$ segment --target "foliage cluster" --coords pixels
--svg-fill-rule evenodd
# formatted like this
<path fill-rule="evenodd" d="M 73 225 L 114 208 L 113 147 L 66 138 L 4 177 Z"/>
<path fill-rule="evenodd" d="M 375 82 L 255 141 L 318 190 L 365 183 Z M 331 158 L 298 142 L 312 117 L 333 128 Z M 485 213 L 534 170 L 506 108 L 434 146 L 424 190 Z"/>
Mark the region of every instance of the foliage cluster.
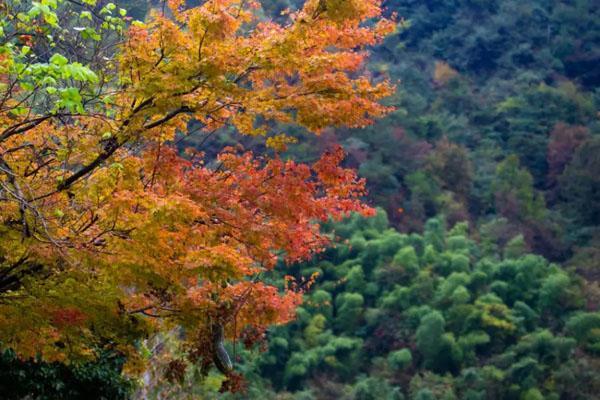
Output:
<path fill-rule="evenodd" d="M 349 165 L 358 169 L 360 175 L 367 178 L 371 201 L 386 209 L 394 226 L 403 232 L 421 231 L 427 219 L 443 213 L 452 222 L 467 220 L 492 235 L 500 246 L 520 232 L 532 250 L 554 261 L 566 261 L 584 247 L 598 246 L 599 203 L 598 158 L 590 156 L 598 149 L 600 126 L 598 115 L 600 107 L 598 64 L 600 60 L 600 8 L 595 1 L 495 0 L 486 2 L 467 0 L 437 1 L 390 0 L 384 3 L 388 13 L 398 13 L 398 30 L 374 50 L 368 66 L 374 77 L 388 76 L 399 84 L 396 94 L 386 101 L 397 109 L 371 127 L 360 129 L 330 129 L 318 140 L 308 140 L 290 148 L 289 155 L 309 160 L 332 143 L 341 143 L 349 154 Z M 298 7 L 296 2 L 285 0 L 264 1 L 272 8 Z"/>
<path fill-rule="evenodd" d="M 200 365 L 205 375 L 214 364 L 227 378 L 222 390 L 235 390 L 242 382 L 231 366 L 222 341 L 243 336 L 250 344 L 260 339 L 267 326 L 291 321 L 303 291 L 292 283 L 277 287 L 266 279 L 280 259 L 289 263 L 306 259 L 323 250 L 330 239 L 319 230 L 318 222 L 342 218 L 355 211 L 368 215 L 373 210 L 362 203 L 365 181 L 341 164 L 345 154 L 340 148 L 330 149 L 319 160 L 304 164 L 274 156 L 226 146 L 212 159 L 198 147 L 178 152 L 177 134 L 206 136 L 228 126 L 245 136 L 269 136 L 265 143 L 277 149 L 290 141 L 267 130 L 271 123 L 297 124 L 316 134 L 330 126 L 362 127 L 392 110 L 379 101 L 393 92 L 393 84 L 363 74 L 368 47 L 379 43 L 396 28 L 394 22 L 382 16 L 379 0 L 328 1 L 308 0 L 284 24 L 262 19 L 257 1 L 211 0 L 188 4 L 183 0 L 170 0 L 148 9 L 145 19 L 132 21 L 126 10 L 107 0 L 8 0 L 0 3 L 0 343 L 23 362 L 63 363 L 77 369 L 78 365 L 98 359 L 104 351 L 126 357 L 125 373 L 140 375 L 153 355 L 145 353 L 143 340 L 161 333 L 182 332 L 167 375 L 175 381 L 188 364 Z"/>
<path fill-rule="evenodd" d="M 381 211 L 375 218 L 366 220 L 357 216 L 336 227 L 340 237 L 334 249 L 329 250 L 322 260 L 295 266 L 294 273 L 304 275 L 319 272 L 321 277 L 300 308 L 296 322 L 272 330 L 269 349 L 249 366 L 256 375 L 249 398 L 296 399 L 345 399 L 364 400 L 387 399 L 593 399 L 600 388 L 600 313 L 587 309 L 581 290 L 582 278 L 539 256 L 527 252 L 521 236 L 514 237 L 503 249 L 491 252 L 469 234 L 468 224 L 461 222 L 447 230 L 443 218 L 428 219 L 423 234 L 403 234 L 389 227 L 385 213 Z"/>
<path fill-rule="evenodd" d="M 249 379 L 247 398 L 308 399 L 586 399 L 599 392 L 600 317 L 598 313 L 600 257 L 600 89 L 600 8 L 595 0 L 386 0 L 384 12 L 376 0 L 211 0 L 207 1 L 9 0 L 0 3 L 0 342 L 9 350 L 1 358 L 0 388 L 6 396 L 85 397 L 92 384 L 107 398 L 126 398 L 133 387 L 120 371 L 139 372 L 149 363 L 188 385 L 156 387 L 158 396 L 212 396 L 220 389 L 237 389 L 240 377 L 219 359 L 224 335 L 234 340 L 226 345 L 239 372 Z M 360 202 L 366 183 L 346 167 L 354 167 L 367 182 L 370 203 L 386 208 L 392 229 L 384 212 L 369 221 L 357 216 L 337 227 L 336 248 L 320 254 L 335 234 L 312 223 L 370 209 Z M 174 338 L 172 351 L 160 364 L 143 340 L 158 333 Z M 322 277 L 305 298 L 292 324 L 266 331 L 268 326 L 291 321 L 314 272 Z M 287 271 L 295 280 L 272 270 L 281 259 L 299 263 Z M 264 342 L 265 331 L 270 346 L 264 355 L 245 349 Z M 214 361 L 229 379 L 208 370 Z M 337 142 L 350 155 L 343 165 Z"/>

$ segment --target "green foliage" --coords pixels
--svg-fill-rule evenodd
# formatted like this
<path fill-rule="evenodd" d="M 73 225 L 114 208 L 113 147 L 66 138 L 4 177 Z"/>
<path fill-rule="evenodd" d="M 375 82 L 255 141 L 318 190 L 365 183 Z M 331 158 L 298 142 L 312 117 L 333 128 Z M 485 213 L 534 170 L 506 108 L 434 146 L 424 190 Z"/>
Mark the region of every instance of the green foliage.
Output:
<path fill-rule="evenodd" d="M 598 194 L 600 191 L 600 157 L 598 157 L 600 150 L 600 138 L 597 137 L 581 145 L 574 155 L 571 163 L 569 163 L 564 172 L 559 178 L 560 195 L 565 199 L 566 212 L 576 218 L 578 222 L 584 226 L 598 226 L 600 223 L 600 200 Z"/>
<path fill-rule="evenodd" d="M 600 354 L 600 315 L 599 311 L 594 313 L 579 313 L 570 318 L 567 322 L 567 329 L 575 338 L 582 345 L 588 350 L 596 354 Z"/>
<path fill-rule="evenodd" d="M 336 302 L 337 314 L 334 322 L 338 331 L 351 331 L 356 329 L 359 325 L 364 303 L 364 299 L 361 294 L 349 292 L 347 293 L 343 293 L 336 297 Z"/>
<path fill-rule="evenodd" d="M 520 168 L 517 156 L 510 156 L 498 165 L 496 172 L 496 178 L 492 185 L 492 189 L 496 197 L 496 208 L 498 213 L 510 219 L 515 219 L 521 221 L 526 221 L 530 219 L 537 220 L 543 217 L 545 207 L 543 199 L 539 193 L 536 193 L 533 187 L 533 179 L 531 175 L 527 170 Z"/>
<path fill-rule="evenodd" d="M 407 368 L 412 362 L 412 355 L 409 349 L 403 349 L 389 353 L 388 357 L 388 361 L 391 367 L 397 370 L 401 370 Z"/>
<path fill-rule="evenodd" d="M 575 399 L 587 399 L 599 389 L 600 379 L 590 379 L 585 365 L 599 365 L 600 318 L 596 313 L 584 312 L 581 294 L 581 281 L 571 273 L 539 256 L 527 253 L 521 237 L 516 237 L 505 249 L 486 255 L 481 251 L 475 231 L 471 237 L 467 223 L 457 223 L 447 231 L 439 218 L 427 221 L 425 235 L 399 235 L 382 226 L 375 228 L 367 219 L 362 224 L 354 217 L 339 226 L 344 235 L 361 239 L 361 246 L 349 252 L 341 246 L 328 250 L 326 258 L 343 274 L 325 274 L 316 284 L 296 322 L 275 332 L 269 349 L 257 364 L 261 379 L 250 384 L 276 388 L 281 393 L 309 388 L 314 398 L 329 398 L 336 392 L 339 399 L 493 399 L 558 398 L 568 395 Z M 307 265 L 293 267 L 292 273 L 306 269 Z M 332 304 L 333 308 L 315 306 L 318 302 Z M 577 382 L 576 395 L 570 388 L 571 382 Z"/>
<path fill-rule="evenodd" d="M 371 378 L 360 379 L 353 389 L 353 400 L 403 400 L 404 396 L 398 388 L 394 388 L 386 381 L 380 378 L 376 378 L 370 377 Z"/>
<path fill-rule="evenodd" d="M 124 358 L 114 354 L 103 354 L 99 359 L 92 363 L 66 366 L 60 363 L 45 363 L 32 360 L 24 362 L 16 358 L 12 351 L 6 351 L 0 355 L 0 392 L 5 400 L 17 400 L 28 398 L 39 400 L 47 400 L 62 399 L 69 400 L 104 399 L 108 400 L 129 399 L 135 387 L 134 382 L 121 375 Z"/>

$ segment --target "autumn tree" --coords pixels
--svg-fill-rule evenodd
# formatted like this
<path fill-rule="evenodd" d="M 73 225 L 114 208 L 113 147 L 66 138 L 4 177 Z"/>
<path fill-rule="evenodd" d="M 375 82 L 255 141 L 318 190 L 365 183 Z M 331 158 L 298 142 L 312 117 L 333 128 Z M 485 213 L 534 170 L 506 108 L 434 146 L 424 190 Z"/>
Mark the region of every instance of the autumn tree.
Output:
<path fill-rule="evenodd" d="M 222 351 L 223 338 L 243 337 L 250 344 L 261 338 L 267 326 L 292 320 L 302 287 L 290 281 L 284 289 L 269 285 L 263 278 L 281 260 L 289 262 L 308 258 L 329 243 L 315 222 L 341 218 L 353 211 L 369 214 L 371 210 L 360 202 L 365 183 L 340 165 L 345 154 L 335 148 L 311 166 L 227 148 L 214 163 L 206 164 L 200 148 L 180 154 L 175 147 L 179 135 L 209 135 L 230 124 L 242 135 L 268 135 L 267 144 L 277 150 L 287 143 L 285 136 L 270 134 L 273 122 L 297 124 L 317 134 L 328 126 L 362 127 L 389 110 L 377 101 L 393 92 L 388 81 L 373 82 L 361 69 L 367 55 L 365 47 L 378 43 L 394 29 L 394 22 L 381 17 L 380 0 L 308 0 L 282 24 L 259 19 L 257 1 L 209 0 L 189 9 L 183 0 L 169 0 L 162 9 L 151 11 L 147 22 L 130 21 L 125 10 L 101 0 L 42 0 L 38 2 L 7 0 L 0 5 L 0 342 L 24 360 L 36 356 L 45 360 L 69 362 L 94 358 L 102 347 L 128 355 L 130 367 L 135 365 L 138 340 L 152 333 L 182 328 L 182 351 L 206 371 L 214 362 L 225 374 L 232 375 L 230 362 Z M 201 129 L 188 131 L 191 121 Z"/>
<path fill-rule="evenodd" d="M 556 188 L 558 177 L 561 175 L 565 168 L 572 159 L 575 152 L 585 141 L 589 137 L 589 132 L 585 127 L 577 126 L 570 126 L 563 123 L 558 123 L 554 128 L 550 134 L 550 140 L 548 145 L 547 158 L 549 170 L 547 185 L 551 188 Z"/>
<path fill-rule="evenodd" d="M 594 137 L 581 145 L 575 152 L 571 161 L 566 167 L 565 170 L 558 180 L 561 199 L 565 202 L 565 205 L 568 210 L 568 214 L 573 216 L 584 226 L 597 225 L 600 220 L 600 202 L 598 194 L 600 191 L 600 177 L 598 173 L 600 170 L 600 161 L 598 155 L 598 151 L 600 148 L 600 139 Z"/>

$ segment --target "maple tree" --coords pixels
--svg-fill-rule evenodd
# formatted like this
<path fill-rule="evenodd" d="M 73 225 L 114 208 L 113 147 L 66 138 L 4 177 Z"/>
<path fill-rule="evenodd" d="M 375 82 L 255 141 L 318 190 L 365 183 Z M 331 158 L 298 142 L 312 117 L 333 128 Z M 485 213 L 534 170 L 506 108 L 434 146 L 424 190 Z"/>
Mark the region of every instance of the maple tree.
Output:
<path fill-rule="evenodd" d="M 277 149 L 290 141 L 283 135 L 272 136 L 268 126 L 274 122 L 298 124 L 317 134 L 327 126 L 363 126 L 390 110 L 378 102 L 394 90 L 388 81 L 373 82 L 361 69 L 367 54 L 364 47 L 378 43 L 395 28 L 394 21 L 381 17 L 380 0 L 309 0 L 283 25 L 259 19 L 257 1 L 211 0 L 187 9 L 183 0 L 172 0 L 151 14 L 147 22 L 130 21 L 125 11 L 110 3 L 93 0 L 43 0 L 36 2 L 9 0 L 0 4 L 0 314 L 0 342 L 22 358 L 40 357 L 47 361 L 70 361 L 93 358 L 99 347 L 108 347 L 127 355 L 132 369 L 139 360 L 137 340 L 155 332 L 168 332 L 181 326 L 185 334 L 180 347 L 207 369 L 218 356 L 219 347 L 210 342 L 244 335 L 251 344 L 270 325 L 289 321 L 301 299 L 301 289 L 291 281 L 286 288 L 272 286 L 261 278 L 281 260 L 289 262 L 305 259 L 323 249 L 330 239 L 319 231 L 318 220 L 339 219 L 355 211 L 368 215 L 372 210 L 361 202 L 365 182 L 340 165 L 344 151 L 335 148 L 311 166 L 228 148 L 223 150 L 215 163 L 206 163 L 200 151 L 177 152 L 176 135 L 209 134 L 231 124 L 243 135 L 268 135 L 267 144 Z M 201 124 L 200 133 L 187 130 L 191 121 Z M 232 375 L 229 364 L 219 368 Z"/>

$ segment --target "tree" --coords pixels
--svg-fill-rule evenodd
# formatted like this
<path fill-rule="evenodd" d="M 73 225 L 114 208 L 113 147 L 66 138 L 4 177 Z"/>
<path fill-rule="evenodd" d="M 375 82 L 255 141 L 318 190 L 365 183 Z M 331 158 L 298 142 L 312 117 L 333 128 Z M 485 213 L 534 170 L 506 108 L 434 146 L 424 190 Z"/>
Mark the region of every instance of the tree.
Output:
<path fill-rule="evenodd" d="M 533 186 L 533 179 L 531 175 L 527 170 L 520 167 L 518 158 L 514 155 L 508 157 L 498 165 L 496 172 L 496 178 L 492 186 L 495 197 L 496 208 L 498 212 L 509 219 L 518 221 L 529 220 L 534 220 L 542 218 L 545 209 L 544 200 L 540 193 L 536 192 Z"/>
<path fill-rule="evenodd" d="M 578 126 L 569 126 L 563 123 L 558 123 L 554 128 L 550 134 L 550 139 L 547 152 L 547 159 L 549 168 L 548 185 L 551 188 L 555 186 L 558 178 L 572 159 L 575 152 L 582 143 L 588 138 L 589 134 L 588 130 L 584 127 Z"/>
<path fill-rule="evenodd" d="M 416 332 L 416 344 L 419 351 L 423 354 L 425 367 L 432 370 L 444 372 L 453 368 L 456 361 L 456 351 L 453 347 L 455 344 L 453 337 L 444 333 L 445 321 L 443 315 L 437 311 L 433 311 L 423 317 Z"/>
<path fill-rule="evenodd" d="M 388 357 L 388 361 L 392 368 L 397 370 L 401 370 L 407 368 L 412 362 L 412 355 L 409 349 L 402 349 L 389 353 Z"/>
<path fill-rule="evenodd" d="M 24 361 L 17 359 L 12 351 L 5 351 L 0 357 L 0 388 L 3 398 L 9 400 L 18 400 L 26 398 L 32 398 L 41 400 L 64 399 L 129 399 L 135 383 L 120 374 L 125 359 L 114 354 L 101 354 L 95 362 L 82 365 L 74 365 L 68 366 L 61 363 L 45 363 L 33 361 Z"/>
<path fill-rule="evenodd" d="M 363 296 L 358 293 L 346 292 L 336 297 L 337 314 L 335 320 L 335 324 L 340 331 L 352 331 L 360 326 L 361 317 L 364 300 Z"/>
<path fill-rule="evenodd" d="M 399 388 L 393 388 L 384 380 L 370 377 L 361 380 L 355 385 L 352 400 L 403 400 L 404 398 Z"/>
<path fill-rule="evenodd" d="M 571 161 L 567 166 L 562 175 L 558 178 L 559 184 L 560 197 L 564 202 L 567 209 L 567 215 L 572 215 L 583 226 L 597 226 L 600 222 L 600 202 L 598 194 L 600 193 L 600 161 L 597 155 L 600 148 L 600 139 L 594 137 L 581 145 L 575 152 Z"/>
<path fill-rule="evenodd" d="M 324 273 L 315 283 L 315 294 L 306 297 L 312 304 L 333 299 L 333 325 L 327 321 L 322 306 L 305 304 L 295 322 L 272 331 L 269 351 L 260 357 L 260 375 L 249 386 L 261 389 L 259 394 L 247 398 L 295 398 L 284 391 L 309 390 L 318 398 L 384 398 L 395 392 L 409 398 L 451 398 L 477 400 L 488 398 L 518 399 L 537 387 L 545 398 L 571 397 L 581 399 L 592 397 L 598 387 L 598 380 L 591 377 L 598 360 L 600 313 L 586 310 L 581 293 L 582 282 L 575 274 L 537 255 L 530 254 L 518 236 L 505 247 L 484 254 L 476 227 L 460 222 L 448 230 L 440 217 L 427 221 L 425 235 L 395 235 L 374 220 L 355 216 L 337 225 L 344 234 L 335 247 L 328 250 L 312 265 L 332 264 L 326 269 L 341 273 Z M 362 268 L 361 280 L 365 289 L 359 293 L 343 279 L 371 257 L 372 268 Z M 344 244 L 349 237 L 362 239 L 362 245 Z M 308 262 L 292 268 L 293 273 L 306 269 Z M 409 264 L 416 268 L 408 275 L 401 267 Z M 377 290 L 367 292 L 367 286 L 376 281 Z M 388 240 L 396 245 L 383 246 Z"/>
<path fill-rule="evenodd" d="M 258 20 L 257 1 L 211 0 L 187 9 L 183 0 L 170 0 L 162 10 L 151 10 L 148 21 L 128 23 L 127 12 L 103 1 L 43 0 L 36 2 L 14 0 L 0 4 L 0 302 L 0 341 L 24 360 L 37 355 L 50 362 L 94 359 L 97 346 L 106 346 L 129 357 L 129 369 L 139 360 L 136 341 L 154 332 L 183 327 L 187 357 L 207 369 L 215 359 L 225 373 L 230 374 L 230 364 L 222 359 L 222 339 L 245 332 L 248 343 L 259 338 L 268 325 L 291 320 L 302 289 L 291 282 L 282 290 L 261 280 L 282 259 L 288 262 L 304 259 L 320 251 L 329 240 L 313 222 L 340 218 L 352 211 L 372 212 L 360 202 L 365 183 L 340 165 L 344 152 L 335 148 L 311 166 L 226 148 L 210 166 L 199 151 L 177 152 L 178 135 L 210 134 L 229 124 L 245 135 L 267 135 L 272 122 L 295 123 L 316 133 L 331 125 L 363 126 L 390 110 L 377 102 L 393 91 L 387 80 L 374 83 L 360 71 L 367 54 L 360 50 L 377 43 L 394 30 L 394 22 L 380 17 L 379 0 L 323 1 L 309 0 L 283 24 Z M 266 143 L 277 151 L 289 141 L 283 136 L 270 136 Z M 186 129 L 194 121 L 200 133 Z"/>

